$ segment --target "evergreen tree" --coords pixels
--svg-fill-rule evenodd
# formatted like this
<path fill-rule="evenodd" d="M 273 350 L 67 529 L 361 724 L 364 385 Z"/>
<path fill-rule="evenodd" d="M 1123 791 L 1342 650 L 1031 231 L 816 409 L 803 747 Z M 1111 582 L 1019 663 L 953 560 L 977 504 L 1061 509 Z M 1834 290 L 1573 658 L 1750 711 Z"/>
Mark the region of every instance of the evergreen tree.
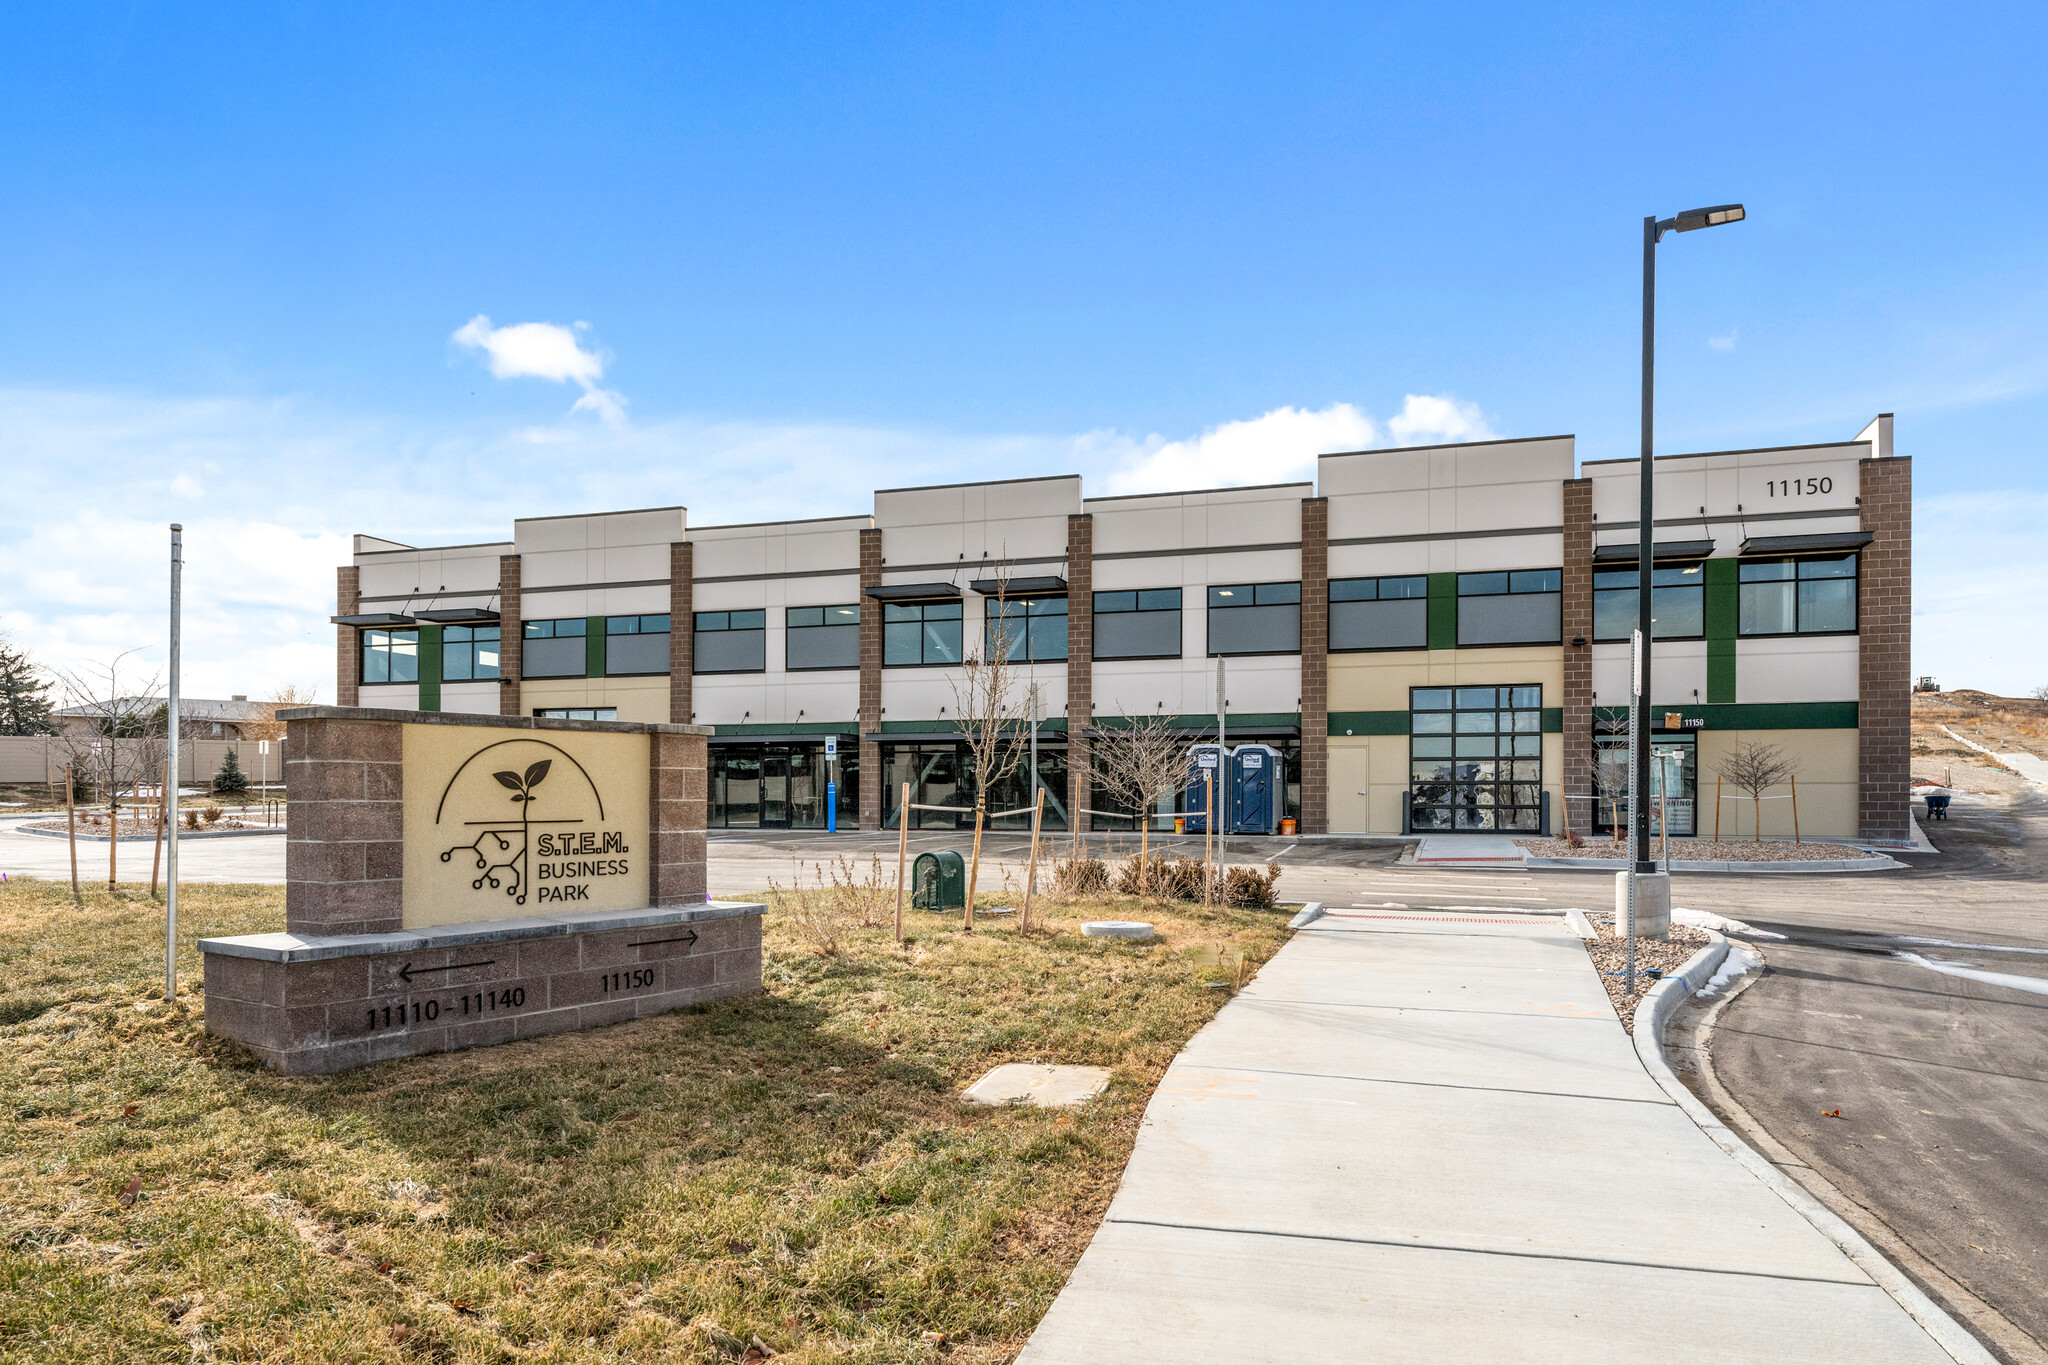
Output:
<path fill-rule="evenodd" d="M 225 752 L 221 766 L 212 781 L 212 790 L 215 795 L 237 796 L 245 794 L 248 789 L 248 779 L 240 767 L 235 749 L 230 748 Z"/>
<path fill-rule="evenodd" d="M 50 686 L 24 651 L 14 648 L 0 639 L 0 735 L 21 736 L 52 734 L 58 729 L 52 714 L 53 707 L 48 695 Z"/>

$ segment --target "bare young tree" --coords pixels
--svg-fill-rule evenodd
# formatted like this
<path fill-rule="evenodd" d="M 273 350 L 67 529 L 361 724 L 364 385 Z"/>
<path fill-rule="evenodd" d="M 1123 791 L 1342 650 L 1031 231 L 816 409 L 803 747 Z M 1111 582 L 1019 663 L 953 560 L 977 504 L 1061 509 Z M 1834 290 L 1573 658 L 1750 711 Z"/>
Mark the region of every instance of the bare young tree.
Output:
<path fill-rule="evenodd" d="M 975 793 L 973 850 L 966 891 L 965 928 L 972 932 L 982 833 L 987 817 L 989 791 L 1017 770 L 1026 747 L 1027 706 L 1017 678 L 1025 620 L 1007 610 L 1009 574 L 1006 565 L 995 569 L 997 592 L 983 601 L 991 614 L 982 639 L 963 651 L 965 657 L 951 680 L 957 721 L 967 748 Z"/>
<path fill-rule="evenodd" d="M 251 716 L 240 723 L 242 738 L 259 741 L 281 741 L 285 735 L 286 725 L 276 717 L 281 710 L 313 705 L 316 697 L 316 688 L 298 684 L 286 684 L 275 689 L 271 697 L 253 704 Z"/>
<path fill-rule="evenodd" d="M 1751 741 L 1740 746 L 1722 760 L 1717 769 L 1718 775 L 1738 790 L 1750 795 L 1753 802 L 1755 837 L 1761 840 L 1760 801 L 1767 790 L 1786 781 L 1796 773 L 1798 765 L 1777 746 L 1759 741 Z"/>
<path fill-rule="evenodd" d="M 1171 718 L 1158 714 L 1133 716 L 1119 707 L 1119 725 L 1098 735 L 1091 746 L 1104 785 L 1115 800 L 1135 812 L 1140 834 L 1140 886 L 1145 894 L 1150 894 L 1149 832 L 1156 803 L 1187 780 L 1186 737 L 1174 729 Z"/>
<path fill-rule="evenodd" d="M 89 663 L 70 670 L 53 670 L 67 705 L 57 730 L 45 742 L 52 761 L 67 765 L 77 777 L 90 776 L 108 806 L 110 889 L 116 881 L 121 794 L 138 786 L 163 784 L 167 775 L 167 706 L 156 696 L 161 673 L 144 673 L 139 666 L 124 666 L 132 649 L 103 664 Z"/>

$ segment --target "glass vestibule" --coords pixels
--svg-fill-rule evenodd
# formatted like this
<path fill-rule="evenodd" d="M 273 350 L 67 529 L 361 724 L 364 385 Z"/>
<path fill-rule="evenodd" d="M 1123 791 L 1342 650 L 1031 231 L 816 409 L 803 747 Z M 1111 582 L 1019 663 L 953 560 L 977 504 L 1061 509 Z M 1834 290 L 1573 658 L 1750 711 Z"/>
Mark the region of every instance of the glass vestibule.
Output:
<path fill-rule="evenodd" d="M 1534 833 L 1541 829 L 1542 771 L 1541 686 L 1411 688 L 1411 828 L 1415 831 L 1508 831 Z"/>
<path fill-rule="evenodd" d="M 826 829 L 826 796 L 830 777 L 821 742 L 714 744 L 709 749 L 709 795 L 706 824 L 712 828 Z M 838 760 L 837 825 L 844 829 L 858 828 L 859 746 L 847 740 L 840 743 Z"/>

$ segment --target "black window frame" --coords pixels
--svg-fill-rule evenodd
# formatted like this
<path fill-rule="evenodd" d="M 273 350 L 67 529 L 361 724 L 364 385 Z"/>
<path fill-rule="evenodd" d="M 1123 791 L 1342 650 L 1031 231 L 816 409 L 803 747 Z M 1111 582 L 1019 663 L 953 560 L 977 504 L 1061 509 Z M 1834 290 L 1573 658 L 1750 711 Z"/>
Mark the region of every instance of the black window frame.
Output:
<path fill-rule="evenodd" d="M 1594 567 L 1592 598 L 1593 639 L 1597 643 L 1626 643 L 1631 640 L 1637 623 L 1636 600 L 1639 590 L 1639 570 L 1635 564 Z M 1653 642 L 1701 640 L 1705 638 L 1705 559 L 1690 561 L 1668 561 L 1656 563 L 1653 568 L 1652 604 L 1653 623 L 1657 614 L 1657 602 L 1660 595 L 1675 590 L 1693 591 L 1699 594 L 1700 631 L 1682 635 L 1659 632 L 1653 633 Z M 1616 595 L 1626 594 L 1630 600 L 1629 628 L 1619 636 L 1599 634 L 1601 598 L 1603 594 Z M 1673 572 L 1698 574 L 1697 581 L 1681 584 L 1661 584 L 1656 581 L 1658 575 Z M 1617 583 L 1603 588 L 1600 584 L 1603 576 L 1626 577 L 1626 583 Z"/>
<path fill-rule="evenodd" d="M 1180 658 L 1184 656 L 1184 591 L 1181 587 L 1098 591 L 1092 593 L 1092 614 L 1095 622 L 1093 658 L 1123 660 Z M 1106 615 L 1146 615 L 1171 615 L 1175 618 L 1174 638 L 1176 648 L 1170 653 L 1135 654 L 1106 653 L 1101 650 L 1102 630 L 1100 618 Z M 1156 599 L 1168 594 L 1172 596 L 1172 606 L 1160 605 Z M 1128 597 L 1132 605 L 1122 606 L 1113 600 Z M 1105 598 L 1113 599 L 1112 604 L 1105 607 Z M 1154 599 L 1149 605 L 1146 598 Z"/>
<path fill-rule="evenodd" d="M 363 627 L 359 639 L 359 685 L 380 685 L 417 686 L 419 682 L 420 663 L 419 642 L 420 631 L 415 627 L 398 628 L 378 627 Z M 389 642 L 397 637 L 407 637 L 412 643 L 413 678 L 392 680 L 389 676 L 391 652 Z M 385 677 L 377 680 L 368 676 L 373 651 L 385 657 Z M 373 644 L 373 637 L 384 637 L 384 645 Z"/>
<path fill-rule="evenodd" d="M 766 650 L 766 608 L 752 608 L 692 612 L 692 675 L 714 676 L 767 673 Z M 706 668 L 702 666 L 703 652 L 699 646 L 702 636 L 709 634 L 735 634 L 752 633 L 759 635 L 761 665 L 741 668 Z M 732 624 L 734 617 L 759 618 L 744 624 Z"/>
<path fill-rule="evenodd" d="M 1455 648 L 1505 648 L 1554 646 L 1563 644 L 1562 619 L 1562 568 L 1533 568 L 1529 569 L 1460 572 L 1456 574 L 1455 597 L 1459 605 Z M 1466 618 L 1461 604 L 1468 599 L 1513 596 L 1546 596 L 1556 599 L 1559 623 L 1558 632 L 1550 636 L 1527 639 L 1467 642 L 1463 637 Z M 1480 587 L 1473 580 L 1502 580 L 1500 588 Z M 1528 579 L 1542 579 L 1546 585 L 1528 584 Z"/>
<path fill-rule="evenodd" d="M 446 624 L 441 629 L 441 675 L 443 683 L 454 682 L 496 681 L 501 677 L 502 651 L 501 627 L 495 624 Z M 499 662 L 492 664 L 488 673 L 477 672 L 477 646 L 486 642 L 498 647 L 497 658 Z M 451 661 L 465 656 L 470 660 L 466 672 L 451 668 Z"/>
<path fill-rule="evenodd" d="M 1024 646 L 1024 657 L 1009 659 L 1013 663 L 1037 663 L 1066 662 L 1071 648 L 1069 599 L 1065 593 L 1006 598 L 991 597 L 984 600 L 984 657 L 993 657 L 996 651 L 996 629 L 999 622 L 1018 615 L 1026 624 L 1021 636 Z M 1031 629 L 1033 621 L 1049 619 L 1055 615 L 1063 622 L 1058 655 L 1037 653 L 1036 632 Z M 1058 611 L 1039 611 L 1041 605 L 1057 602 Z"/>
<path fill-rule="evenodd" d="M 1334 654 L 1411 651 L 1428 648 L 1427 592 L 1428 574 L 1399 574 L 1329 579 L 1326 590 L 1327 607 L 1333 610 L 1339 602 L 1369 601 L 1406 601 L 1421 600 L 1424 604 L 1424 624 L 1422 641 L 1414 645 L 1404 644 L 1365 646 L 1327 646 L 1327 652 Z M 1403 592 L 1390 597 L 1384 594 L 1383 584 L 1420 585 L 1420 592 Z M 1339 596 L 1339 589 L 1352 590 L 1363 584 L 1373 584 L 1373 596 Z"/>
<path fill-rule="evenodd" d="M 1846 554 L 1763 556 L 1745 558 L 1739 561 L 1737 577 L 1737 637 L 1744 639 L 1818 638 L 1860 635 L 1861 588 L 1860 577 L 1862 564 L 1860 551 L 1852 551 Z M 1803 630 L 1798 627 L 1802 610 L 1797 585 L 1802 581 L 1847 581 L 1852 585 L 1852 621 L 1847 629 Z M 1750 582 L 1788 582 L 1792 584 L 1794 630 L 1789 631 L 1748 631 L 1743 628 L 1742 587 Z M 1743 575 L 1750 566 L 1793 564 L 1794 572 L 1790 579 L 1770 579 L 1746 580 Z M 1811 579 L 1804 579 L 1798 570 L 1806 565 L 1839 563 L 1846 560 L 1852 562 L 1852 571 L 1847 575 L 1813 575 Z"/>
<path fill-rule="evenodd" d="M 785 672 L 817 672 L 858 670 L 858 632 L 862 610 L 859 603 L 792 607 L 785 607 Z M 798 666 L 791 663 L 790 640 L 801 631 L 842 631 L 849 629 L 854 630 L 856 643 L 854 662 L 847 664 L 811 665 Z M 818 612 L 820 618 L 815 622 L 798 623 L 796 617 L 799 612 Z M 852 612 L 852 621 L 832 621 L 825 613 Z"/>
<path fill-rule="evenodd" d="M 1301 582 L 1289 581 L 1215 584 L 1205 585 L 1205 658 L 1298 656 L 1301 652 Z M 1214 613 L 1288 606 L 1294 607 L 1295 643 L 1293 649 L 1219 651 L 1214 646 Z M 1229 596 L 1248 589 L 1252 595 L 1249 601 L 1217 603 L 1218 595 Z M 1269 601 L 1266 589 L 1280 590 Z M 1291 599 L 1285 594 L 1291 589 Z"/>
<path fill-rule="evenodd" d="M 964 658 L 964 607 L 961 598 L 946 598 L 904 602 L 885 602 L 883 614 L 883 651 L 882 666 L 886 668 L 939 668 L 960 666 Z M 919 660 L 915 662 L 890 661 L 890 626 L 909 624 L 903 617 L 891 620 L 892 613 L 912 610 L 918 613 L 915 619 L 919 627 Z M 925 627 L 934 621 L 955 623 L 957 634 L 955 649 L 957 657 L 950 659 L 932 659 L 928 657 L 929 636 Z M 925 613 L 934 608 L 944 611 L 950 607 L 952 615 L 932 617 Z"/>
<path fill-rule="evenodd" d="M 1543 688 L 1540 684 L 1428 684 L 1409 687 L 1409 825 L 1415 833 L 1495 832 L 1526 836 L 1540 832 L 1544 784 Z M 1459 810 L 1529 812 L 1528 824 L 1458 824 Z M 1459 763 L 1496 765 L 1503 763 L 1533 765 L 1533 773 L 1514 772 L 1461 780 L 1455 775 Z M 1461 716 L 1492 715 L 1491 729 L 1468 729 L 1461 722 Z M 1498 799 L 1503 788 L 1525 788 L 1531 799 L 1503 804 Z M 1419 818 L 1425 810 L 1442 810 L 1451 817 L 1448 825 L 1425 823 Z M 1489 745 L 1490 755 L 1457 752 L 1465 740 Z M 1424 764 L 1439 765 L 1436 772 L 1420 778 L 1416 770 Z M 1515 720 L 1502 729 L 1500 716 L 1528 717 L 1527 725 Z M 1477 797 L 1481 788 L 1489 789 L 1493 799 L 1482 806 Z M 1498 751 L 1503 738 L 1511 740 L 1511 753 L 1502 756 Z M 1473 794 L 1470 802 L 1460 801 L 1460 787 Z M 1421 718 L 1443 717 L 1441 728 Z M 1444 800 L 1430 800 L 1427 794 L 1441 790 Z M 1491 700 L 1480 700 L 1478 693 L 1491 693 Z"/>
<path fill-rule="evenodd" d="M 532 713 L 535 718 L 546 718 L 603 721 L 616 721 L 618 707 L 546 707 L 534 708 Z M 593 713 L 586 716 L 572 714 L 579 711 L 585 711 Z M 599 711 L 611 713 L 608 715 L 597 715 Z"/>
<path fill-rule="evenodd" d="M 563 618 L 539 618 L 522 621 L 522 654 L 520 671 L 522 679 L 584 678 L 588 676 L 588 618 L 579 616 Z M 574 672 L 538 673 L 532 669 L 529 642 L 541 639 L 561 639 L 574 638 L 582 641 L 582 649 Z M 569 624 L 575 629 L 564 631 L 557 628 Z"/>

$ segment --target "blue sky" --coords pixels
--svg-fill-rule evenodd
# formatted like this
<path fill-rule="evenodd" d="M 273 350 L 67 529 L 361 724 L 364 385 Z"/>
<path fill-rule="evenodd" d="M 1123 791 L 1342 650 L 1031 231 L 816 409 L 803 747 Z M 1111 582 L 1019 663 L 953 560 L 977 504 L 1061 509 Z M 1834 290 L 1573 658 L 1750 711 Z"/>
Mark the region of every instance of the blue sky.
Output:
<path fill-rule="evenodd" d="M 1262 481 L 1343 445 L 1576 432 L 1584 460 L 1635 452 L 1641 216 L 1742 199 L 1744 225 L 1668 240 L 1660 259 L 1659 451 L 1844 439 L 1888 409 L 1920 492 L 1918 666 L 1951 684 L 2019 690 L 2048 680 L 2048 566 L 2040 548 L 2048 358 L 2040 7 L 1362 7 L 289 6 L 73 6 L 14 11 L 0 65 L 0 452 L 17 514 L 0 520 L 0 628 L 64 665 L 159 641 L 162 523 L 192 528 L 192 688 L 257 694 L 288 680 L 331 686 L 331 570 L 352 530 L 430 543 L 502 537 L 512 515 L 685 501 L 697 523 L 860 510 L 871 486 L 1078 469 L 1101 487 Z"/>

